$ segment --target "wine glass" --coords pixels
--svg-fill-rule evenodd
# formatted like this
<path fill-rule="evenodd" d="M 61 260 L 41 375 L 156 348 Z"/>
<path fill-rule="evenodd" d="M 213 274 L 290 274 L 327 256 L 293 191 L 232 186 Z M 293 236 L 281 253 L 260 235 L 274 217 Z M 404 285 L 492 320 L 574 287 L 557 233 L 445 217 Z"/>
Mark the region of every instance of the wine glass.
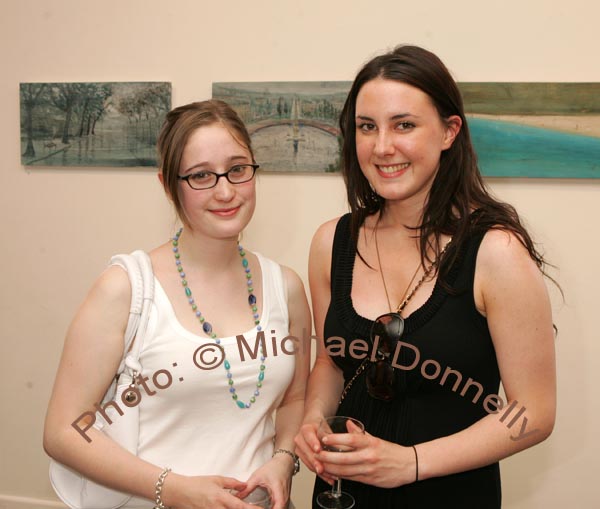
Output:
<path fill-rule="evenodd" d="M 253 506 L 259 507 L 265 509 L 271 509 L 271 500 L 269 491 L 265 488 L 258 486 L 247 496 L 242 500 L 245 502 Z"/>
<path fill-rule="evenodd" d="M 349 452 L 354 449 L 349 446 L 333 446 L 323 443 L 323 438 L 333 433 L 364 433 L 364 425 L 359 421 L 351 417 L 339 416 L 332 416 L 322 420 L 319 426 L 317 434 L 324 450 L 332 452 Z M 320 508 L 327 509 L 349 509 L 355 506 L 355 501 L 352 495 L 341 491 L 341 478 L 335 480 L 332 489 L 318 494 L 316 501 Z M 348 427 L 350 422 L 361 431 L 352 430 Z"/>

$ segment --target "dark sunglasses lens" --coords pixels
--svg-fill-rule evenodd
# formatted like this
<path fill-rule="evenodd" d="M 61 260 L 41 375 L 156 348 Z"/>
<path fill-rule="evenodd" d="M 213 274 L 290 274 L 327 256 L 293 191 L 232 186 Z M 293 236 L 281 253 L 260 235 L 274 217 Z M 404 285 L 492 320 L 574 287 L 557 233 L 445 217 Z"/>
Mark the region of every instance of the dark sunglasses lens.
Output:
<path fill-rule="evenodd" d="M 381 316 L 377 318 L 373 325 L 371 336 L 373 341 L 376 335 L 379 337 L 379 341 L 378 350 L 385 355 L 388 356 L 392 354 L 404 331 L 404 320 L 398 313 L 389 313 Z"/>
<path fill-rule="evenodd" d="M 394 371 L 391 365 L 386 360 L 381 360 L 371 365 L 367 374 L 366 381 L 368 393 L 374 398 L 385 401 L 389 401 L 393 399 L 394 395 L 393 385 L 394 381 Z"/>
<path fill-rule="evenodd" d="M 391 314 L 383 315 L 378 318 L 378 323 L 381 324 L 388 335 L 400 337 L 403 333 L 404 329 L 404 320 L 399 314 L 395 313 Z"/>

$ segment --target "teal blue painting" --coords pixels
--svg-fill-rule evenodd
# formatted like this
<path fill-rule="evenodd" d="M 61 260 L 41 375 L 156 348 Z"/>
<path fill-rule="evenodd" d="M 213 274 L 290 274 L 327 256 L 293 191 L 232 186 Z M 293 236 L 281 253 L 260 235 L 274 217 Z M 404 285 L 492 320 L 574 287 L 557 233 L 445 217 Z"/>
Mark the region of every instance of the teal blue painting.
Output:
<path fill-rule="evenodd" d="M 478 154 L 480 167 L 484 175 L 491 176 L 516 177 L 600 178 L 600 137 L 587 136 L 549 129 L 528 126 L 517 123 L 476 118 L 470 118 L 468 122 L 471 129 L 473 142 Z"/>
<path fill-rule="evenodd" d="M 491 177 L 566 178 L 600 178 L 600 83 L 459 83 L 475 149 L 483 175 Z M 213 97 L 228 101 L 238 112 L 249 128 L 258 160 L 267 171 L 298 172 L 339 172 L 341 139 L 338 123 L 339 115 L 351 82 L 242 82 L 242 83 L 213 83 Z"/>
<path fill-rule="evenodd" d="M 498 177 L 576 178 L 600 178 L 600 83 L 460 83 L 459 87 L 463 96 L 473 143 L 478 155 L 480 167 L 484 175 Z"/>

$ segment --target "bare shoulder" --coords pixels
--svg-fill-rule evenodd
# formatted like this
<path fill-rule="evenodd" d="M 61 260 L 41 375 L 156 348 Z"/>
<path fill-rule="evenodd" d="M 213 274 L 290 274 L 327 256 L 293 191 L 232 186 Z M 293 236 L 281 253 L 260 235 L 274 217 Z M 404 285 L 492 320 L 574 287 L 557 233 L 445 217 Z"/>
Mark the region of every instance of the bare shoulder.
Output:
<path fill-rule="evenodd" d="M 308 308 L 308 303 L 305 288 L 302 280 L 298 274 L 292 269 L 286 266 L 281 265 L 282 272 L 286 287 L 288 305 L 292 310 L 292 308 L 302 312 L 303 314 L 307 312 Z"/>
<path fill-rule="evenodd" d="M 82 371 L 97 362 L 110 367 L 110 369 L 103 367 L 105 377 L 110 377 L 110 371 L 114 375 L 115 366 L 121 357 L 123 346 L 123 334 L 127 326 L 131 301 L 131 285 L 126 271 L 118 266 L 110 266 L 104 270 L 96 280 L 72 321 L 67 334 L 64 351 L 63 358 L 72 359 L 78 370 Z"/>
<path fill-rule="evenodd" d="M 527 250 L 515 233 L 504 230 L 496 229 L 490 229 L 485 235 L 482 241 L 477 258 L 478 270 L 482 269 L 483 273 L 507 272 L 513 273 L 517 271 L 525 270 L 540 273 L 539 269 Z"/>
<path fill-rule="evenodd" d="M 290 268 L 282 265 L 281 268 L 287 291 L 287 301 L 290 319 L 290 331 L 310 330 L 311 326 L 311 315 L 305 290 L 302 280 L 296 272 Z"/>
<path fill-rule="evenodd" d="M 322 276 L 326 276 L 329 272 L 329 268 L 331 264 L 332 249 L 336 228 L 340 218 L 337 217 L 322 224 L 316 231 L 313 237 L 311 244 L 309 256 L 309 271 L 317 270 Z"/>
<path fill-rule="evenodd" d="M 301 292 L 304 293 L 304 285 L 302 280 L 298 274 L 294 270 L 287 266 L 281 265 L 282 274 L 288 290 L 288 294 L 293 295 L 297 294 Z"/>
<path fill-rule="evenodd" d="M 543 275 L 540 269 L 516 234 L 501 229 L 492 229 L 487 232 L 482 241 L 477 257 L 474 287 L 476 306 L 485 317 L 489 313 L 491 305 L 495 302 L 501 302 L 508 299 L 514 302 L 522 300 L 526 295 L 530 297 L 544 295 L 546 291 Z"/>
<path fill-rule="evenodd" d="M 104 270 L 97 279 L 90 292 L 89 297 L 100 299 L 106 301 L 107 303 L 112 302 L 118 305 L 125 302 L 129 303 L 131 299 L 131 286 L 128 274 L 125 269 L 117 265 L 111 265 Z"/>
<path fill-rule="evenodd" d="M 341 217 L 337 217 L 322 224 L 316 231 L 313 237 L 311 246 L 311 250 L 315 249 L 318 250 L 324 250 L 331 249 L 331 247 L 335 233 L 336 228 L 339 221 Z"/>

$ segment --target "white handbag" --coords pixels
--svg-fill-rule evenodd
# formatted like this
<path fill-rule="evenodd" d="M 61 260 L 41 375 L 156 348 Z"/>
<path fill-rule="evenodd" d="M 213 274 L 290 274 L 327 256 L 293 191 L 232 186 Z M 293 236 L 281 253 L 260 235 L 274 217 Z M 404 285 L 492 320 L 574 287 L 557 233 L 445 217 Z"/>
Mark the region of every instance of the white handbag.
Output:
<path fill-rule="evenodd" d="M 132 295 L 129 318 L 124 338 L 124 354 L 115 378 L 104 397 L 102 403 L 112 400 L 121 405 L 122 397 L 135 396 L 128 392 L 134 387 L 133 379 L 142 371 L 138 360 L 147 331 L 150 310 L 154 296 L 154 279 L 151 262 L 147 254 L 142 251 L 136 251 L 129 255 L 116 255 L 111 260 L 111 265 L 119 265 L 127 271 L 130 279 Z M 124 505 L 130 499 L 131 495 L 110 489 L 86 478 L 79 473 L 51 459 L 49 471 L 51 484 L 59 498 L 71 509 L 115 509 Z M 137 405 L 123 408 L 123 416 L 111 405 L 105 411 L 112 423 L 110 426 L 100 413 L 96 412 L 96 420 L 93 427 L 101 431 L 132 453 L 137 454 L 139 430 L 139 409 Z"/>

